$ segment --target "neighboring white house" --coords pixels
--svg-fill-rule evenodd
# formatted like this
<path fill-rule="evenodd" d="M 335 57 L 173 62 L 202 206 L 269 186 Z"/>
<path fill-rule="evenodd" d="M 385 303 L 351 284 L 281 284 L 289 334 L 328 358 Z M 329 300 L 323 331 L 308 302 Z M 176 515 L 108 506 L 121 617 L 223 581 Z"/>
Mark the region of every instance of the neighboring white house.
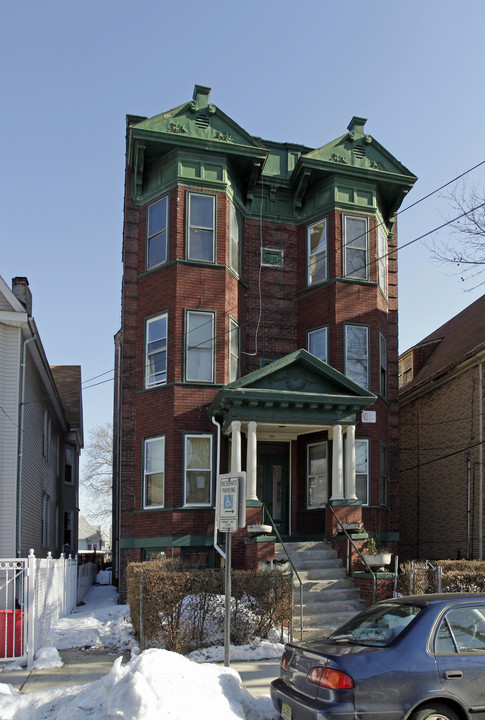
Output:
<path fill-rule="evenodd" d="M 36 324 L 32 316 L 32 298 L 27 277 L 13 278 L 11 290 L 0 276 L 0 558 L 26 557 L 32 547 L 37 557 L 45 557 L 50 550 L 55 557 L 62 552 L 77 553 L 79 457 L 83 442 L 83 428 L 81 382 L 81 370 L 79 366 L 49 366 Z"/>

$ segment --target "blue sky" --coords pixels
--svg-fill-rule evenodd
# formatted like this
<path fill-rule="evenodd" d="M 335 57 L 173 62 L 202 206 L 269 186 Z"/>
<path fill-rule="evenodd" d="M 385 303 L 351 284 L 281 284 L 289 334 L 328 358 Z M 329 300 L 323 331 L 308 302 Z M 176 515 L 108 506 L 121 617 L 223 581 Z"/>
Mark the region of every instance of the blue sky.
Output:
<path fill-rule="evenodd" d="M 3 110 L 1 114 L 0 232 L 1 236 L 0 274 L 9 285 L 13 276 L 28 276 L 34 299 L 34 314 L 50 364 L 82 364 L 85 430 L 108 421 L 112 414 L 113 337 L 120 323 L 122 213 L 126 114 L 152 116 L 191 99 L 195 83 L 212 87 L 211 100 L 254 136 L 318 147 L 343 134 L 353 115 L 367 117 L 366 130 L 419 178 L 403 208 L 485 159 L 483 124 L 485 105 L 483 89 L 485 4 L 482 0 L 400 0 L 263 0 L 234 3 L 229 1 L 93 0 L 0 0 L 0 94 Z M 400 350 L 414 344 L 481 295 L 483 288 L 467 293 L 454 268 L 437 264 L 424 244 L 418 241 L 400 252 Z M 443 190 L 403 214 L 399 221 L 399 245 L 405 244 L 454 216 Z M 483 186 L 485 165 L 469 175 L 470 182 Z M 437 237 L 446 239 L 448 231 L 443 229 Z"/>

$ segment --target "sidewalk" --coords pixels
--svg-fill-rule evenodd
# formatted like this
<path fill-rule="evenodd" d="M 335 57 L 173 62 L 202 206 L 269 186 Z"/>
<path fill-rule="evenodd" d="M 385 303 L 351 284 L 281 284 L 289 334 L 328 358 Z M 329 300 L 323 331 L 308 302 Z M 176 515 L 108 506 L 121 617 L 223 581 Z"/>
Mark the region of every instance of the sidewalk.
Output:
<path fill-rule="evenodd" d="M 17 690 L 23 693 L 30 693 L 62 687 L 92 683 L 107 675 L 119 653 L 102 649 L 86 649 L 75 648 L 64 650 L 58 650 L 64 664 L 61 668 L 31 670 L 23 669 L 0 672 L 0 683 L 10 684 Z M 272 680 L 279 676 L 279 659 L 238 662 L 231 662 L 231 667 L 239 673 L 244 687 L 255 697 L 271 693 L 269 687 Z M 126 655 L 124 662 L 129 661 L 130 657 Z"/>

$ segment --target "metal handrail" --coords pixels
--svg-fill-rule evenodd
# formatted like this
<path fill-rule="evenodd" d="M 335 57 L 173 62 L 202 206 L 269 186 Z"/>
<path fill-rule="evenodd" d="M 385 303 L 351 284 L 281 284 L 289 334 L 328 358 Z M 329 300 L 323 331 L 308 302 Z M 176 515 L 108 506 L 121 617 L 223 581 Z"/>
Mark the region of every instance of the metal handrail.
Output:
<path fill-rule="evenodd" d="M 300 609 L 300 639 L 303 640 L 303 593 L 302 586 L 303 584 L 299 574 L 288 552 L 285 544 L 280 534 L 268 509 L 264 503 L 262 503 L 264 512 L 268 517 L 277 537 L 280 544 L 281 544 L 294 573 L 296 576 L 299 583 Z"/>
<path fill-rule="evenodd" d="M 375 574 L 370 567 L 365 559 L 365 557 L 359 550 L 356 546 L 352 539 L 350 535 L 344 527 L 340 520 L 333 509 L 332 505 L 328 505 L 328 506 L 341 529 L 347 537 L 347 541 L 351 543 L 356 552 L 372 576 L 373 588 L 372 596 L 373 600 L 374 604 L 376 600 L 376 578 Z M 349 552 L 347 549 L 347 572 L 349 572 Z"/>

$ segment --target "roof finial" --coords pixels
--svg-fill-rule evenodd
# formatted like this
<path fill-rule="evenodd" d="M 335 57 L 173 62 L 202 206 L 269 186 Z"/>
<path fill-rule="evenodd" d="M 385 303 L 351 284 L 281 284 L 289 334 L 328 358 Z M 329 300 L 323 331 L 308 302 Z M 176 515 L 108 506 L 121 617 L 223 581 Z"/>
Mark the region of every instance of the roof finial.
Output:
<path fill-rule="evenodd" d="M 205 86 L 197 85 L 197 83 L 194 87 L 193 98 L 193 102 L 197 103 L 197 108 L 200 109 L 207 107 L 210 94 L 211 88 Z"/>
<path fill-rule="evenodd" d="M 364 126 L 368 119 L 365 118 L 354 116 L 350 122 L 347 128 L 350 132 L 352 132 L 360 134 L 364 134 Z"/>

